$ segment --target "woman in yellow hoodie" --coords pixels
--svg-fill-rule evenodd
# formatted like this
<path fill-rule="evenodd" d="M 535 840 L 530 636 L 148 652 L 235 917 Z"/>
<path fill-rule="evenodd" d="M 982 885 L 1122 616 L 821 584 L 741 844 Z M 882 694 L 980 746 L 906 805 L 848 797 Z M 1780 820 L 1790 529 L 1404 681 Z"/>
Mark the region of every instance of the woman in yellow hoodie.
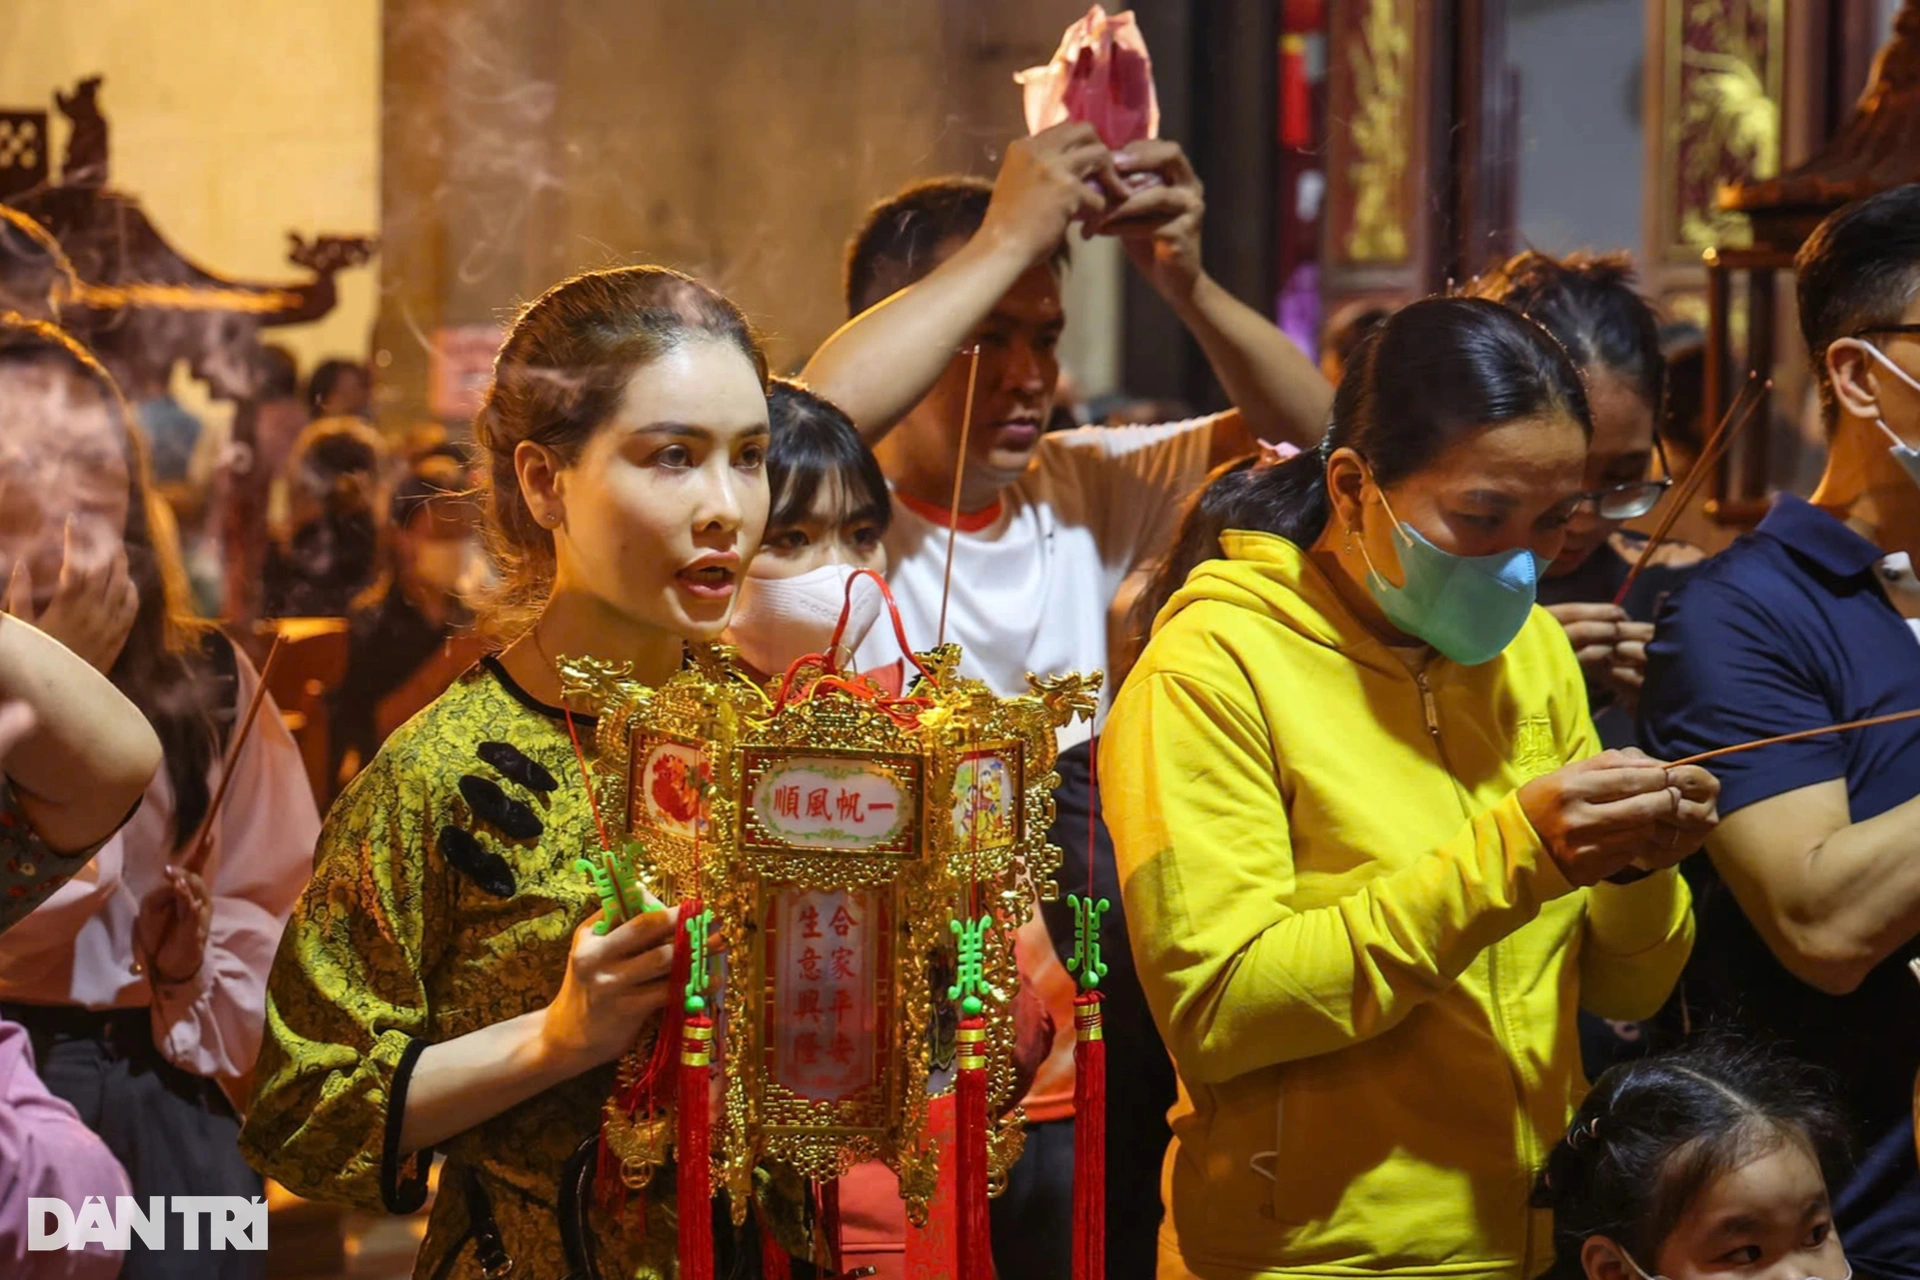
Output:
<path fill-rule="evenodd" d="M 1649 1016 L 1663 1001 L 1691 947 L 1690 901 L 1671 865 L 1700 845 L 1716 818 L 1717 783 L 1699 767 L 1670 768 L 1632 752 L 1599 753 L 1580 670 L 1563 632 L 1532 600 L 1538 567 L 1554 559 L 1576 507 L 1590 426 L 1582 382 L 1562 349 L 1533 322 L 1485 300 L 1429 299 L 1386 320 L 1347 367 L 1320 450 L 1222 477 L 1238 491 L 1209 504 L 1219 545 L 1172 596 L 1115 705 L 1100 748 L 1101 778 L 1139 974 L 1182 1079 L 1167 1170 L 1160 1276 L 1231 1280 L 1259 1276 L 1536 1276 L 1552 1259 L 1549 1222 L 1527 1207 L 1530 1180 L 1584 1091 L 1574 1019 L 1579 1005 L 1620 1020 Z"/>

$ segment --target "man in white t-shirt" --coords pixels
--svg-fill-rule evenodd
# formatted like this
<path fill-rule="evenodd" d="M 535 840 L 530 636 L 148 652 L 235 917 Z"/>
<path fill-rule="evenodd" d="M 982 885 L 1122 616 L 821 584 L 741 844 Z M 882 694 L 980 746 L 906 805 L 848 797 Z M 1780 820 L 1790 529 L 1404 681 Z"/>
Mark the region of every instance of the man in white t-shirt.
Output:
<path fill-rule="evenodd" d="M 939 637 L 949 511 L 958 467 L 961 497 L 945 637 L 964 648 L 963 669 L 1006 695 L 1026 692 L 1025 674 L 1106 669 L 1108 607 L 1130 570 L 1161 552 L 1183 507 L 1213 464 L 1253 451 L 1256 437 L 1308 441 L 1322 429 L 1332 392 L 1311 362 L 1265 317 L 1229 294 L 1200 265 L 1201 186 L 1177 143 L 1150 140 L 1110 153 L 1088 126 L 1068 123 L 1010 145 L 996 182 L 947 177 L 913 185 L 875 208 L 851 244 L 846 277 L 851 320 L 816 353 L 803 375 L 814 389 L 843 408 L 878 454 L 900 503 L 888 539 L 890 577 L 912 644 L 930 647 Z M 1089 233 L 1113 234 L 1197 339 L 1237 409 L 1222 415 L 1169 425 L 1044 433 L 1059 373 L 1055 348 L 1065 321 L 1060 288 L 1067 234 L 1076 221 Z M 966 458 L 958 457 L 974 344 L 980 353 Z M 880 656 L 893 637 L 878 627 L 863 658 Z"/>
<path fill-rule="evenodd" d="M 1111 153 L 1088 125 L 1066 124 L 1010 145 L 996 182 L 947 177 L 913 185 L 875 208 L 853 240 L 846 269 L 850 321 L 817 352 L 804 373 L 812 388 L 843 408 L 878 455 L 898 501 L 887 539 L 891 580 L 911 645 L 927 649 L 943 637 L 963 647 L 962 669 L 1005 696 L 1026 692 L 1026 675 L 1107 669 L 1110 607 L 1128 574 L 1163 551 L 1189 498 L 1215 463 L 1253 451 L 1258 439 L 1317 439 L 1332 395 L 1317 369 L 1271 322 L 1214 282 L 1201 267 L 1202 187 L 1177 143 L 1148 140 Z M 1209 418 L 1158 426 L 1044 432 L 1057 384 L 1067 234 L 1077 221 L 1085 234 L 1113 234 L 1198 341 L 1237 410 Z M 1152 1276 L 1159 1211 L 1158 1181 L 1174 1078 L 1132 974 L 1125 931 L 1116 909 L 1106 924 L 1106 1034 L 1109 1052 L 1108 1258 L 1112 1277 Z M 1055 1049 L 1026 1098 L 1028 1145 L 1004 1195 L 993 1202 L 996 1267 L 1002 1280 L 1063 1276 L 1069 1272 L 1072 1162 L 1072 984 L 1056 956 L 1062 922 L 1050 934 L 1036 915 L 1019 936 L 1020 971 L 1054 1011 Z M 1098 829 L 1089 849 L 1088 730 L 1082 725 L 1062 735 L 1060 815 L 1050 838 L 1066 850 L 1062 885 L 1093 885 L 1118 906 L 1110 844 Z M 859 656 L 863 668 L 897 658 L 891 628 L 877 628 Z M 957 474 L 959 498 L 949 585 L 946 549 Z M 971 381 L 972 410 L 964 457 L 960 445 Z"/>

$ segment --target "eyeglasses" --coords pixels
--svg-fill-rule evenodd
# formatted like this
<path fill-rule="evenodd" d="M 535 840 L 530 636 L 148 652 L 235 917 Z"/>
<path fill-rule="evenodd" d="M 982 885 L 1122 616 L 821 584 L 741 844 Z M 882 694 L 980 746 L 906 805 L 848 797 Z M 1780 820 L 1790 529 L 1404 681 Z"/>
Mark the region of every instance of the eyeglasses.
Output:
<path fill-rule="evenodd" d="M 1858 330 L 1847 336 L 1855 338 L 1862 338 L 1870 335 L 1901 334 L 1915 335 L 1920 334 L 1920 322 L 1868 326 Z"/>
<path fill-rule="evenodd" d="M 1575 495 L 1571 510 L 1576 512 L 1591 504 L 1596 514 L 1605 520 L 1627 520 L 1644 516 L 1654 508 L 1674 482 L 1660 439 L 1656 432 L 1654 446 L 1663 474 L 1660 478 L 1625 483 Z"/>

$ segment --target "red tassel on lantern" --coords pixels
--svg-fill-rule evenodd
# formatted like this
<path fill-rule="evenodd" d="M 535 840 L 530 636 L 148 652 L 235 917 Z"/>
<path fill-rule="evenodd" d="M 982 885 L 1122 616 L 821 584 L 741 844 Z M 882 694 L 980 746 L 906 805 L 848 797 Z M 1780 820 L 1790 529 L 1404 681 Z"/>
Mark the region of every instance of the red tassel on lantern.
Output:
<path fill-rule="evenodd" d="M 927 1137 L 935 1154 L 937 1173 L 926 1224 L 917 1228 L 909 1218 L 905 1251 L 905 1280 L 951 1280 L 959 1274 L 957 1258 L 956 1171 L 954 1156 L 956 1119 L 956 1100 L 950 1093 L 929 1100 Z"/>
<path fill-rule="evenodd" d="M 957 1117 L 957 1163 L 959 1235 L 959 1280 L 992 1280 L 991 1236 L 988 1206 L 986 1024 L 982 1018 L 967 1018 L 958 1026 Z"/>
<path fill-rule="evenodd" d="M 714 1268 L 710 1150 L 711 1145 L 709 1084 L 711 1068 L 713 1029 L 711 1020 L 701 1013 L 687 1017 L 683 1027 L 678 1086 L 677 1189 L 679 1274 L 682 1280 L 713 1280 Z"/>
<path fill-rule="evenodd" d="M 761 1253 L 761 1270 L 762 1280 L 792 1280 L 792 1259 L 776 1237 L 764 1218 L 759 1217 L 759 1230 Z"/>
<path fill-rule="evenodd" d="M 1106 1273 L 1105 1248 L 1106 1087 L 1106 1061 L 1101 1009 L 1103 998 L 1097 990 L 1086 990 L 1075 998 L 1076 1043 L 1074 1052 L 1075 1172 L 1073 1192 L 1073 1280 L 1104 1280 Z"/>

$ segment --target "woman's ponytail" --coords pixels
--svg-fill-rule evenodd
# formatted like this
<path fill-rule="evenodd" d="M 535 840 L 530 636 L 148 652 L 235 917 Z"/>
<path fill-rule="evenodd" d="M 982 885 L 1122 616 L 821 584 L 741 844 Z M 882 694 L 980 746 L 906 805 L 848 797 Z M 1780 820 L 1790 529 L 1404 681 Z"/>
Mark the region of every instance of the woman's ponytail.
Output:
<path fill-rule="evenodd" d="M 1248 495 L 1250 510 L 1228 527 L 1251 528 L 1274 533 L 1304 548 L 1310 546 L 1324 529 L 1331 511 L 1326 478 L 1326 462 L 1332 451 L 1330 434 L 1318 447 L 1262 469 Z"/>

